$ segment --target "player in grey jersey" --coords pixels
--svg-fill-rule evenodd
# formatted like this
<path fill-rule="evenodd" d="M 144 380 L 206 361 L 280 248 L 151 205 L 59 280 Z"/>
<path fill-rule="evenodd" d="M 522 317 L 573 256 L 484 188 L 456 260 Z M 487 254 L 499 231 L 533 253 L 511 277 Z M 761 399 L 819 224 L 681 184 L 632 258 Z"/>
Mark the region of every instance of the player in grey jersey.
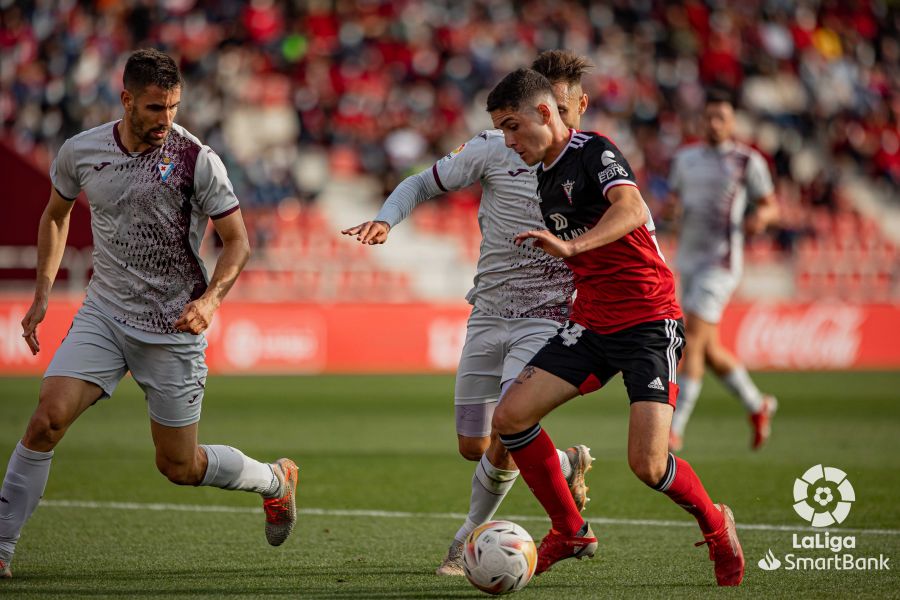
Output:
<path fill-rule="evenodd" d="M 708 95 L 705 109 L 706 141 L 680 150 L 674 158 L 670 176 L 673 204 L 681 209 L 681 228 L 677 261 L 681 279 L 682 303 L 686 319 L 686 341 L 683 367 L 678 378 L 679 390 L 669 443 L 671 451 L 681 450 L 685 428 L 701 389 L 705 365 L 709 366 L 731 392 L 740 399 L 748 413 L 753 431 L 751 447 L 758 450 L 770 436 L 770 419 L 778 406 L 775 398 L 760 392 L 736 357 L 720 343 L 718 329 L 723 310 L 737 285 L 742 271 L 744 232 L 759 233 L 776 220 L 778 213 L 772 181 L 764 158 L 755 150 L 734 140 L 734 109 L 727 91 L 712 90 Z"/>
<path fill-rule="evenodd" d="M 405 179 L 388 198 L 375 219 L 342 231 L 365 244 L 384 244 L 392 227 L 407 217 L 418 203 L 447 191 L 462 189 L 480 180 L 483 190 L 478 216 L 482 239 L 474 285 L 465 298 L 473 307 L 467 326 L 467 334 L 456 376 L 455 407 L 459 453 L 468 460 L 478 461 L 472 483 L 469 512 L 436 573 L 440 575 L 462 575 L 461 552 L 463 542 L 473 529 L 491 518 L 518 476 L 514 463 L 490 427 L 493 412 L 505 388 L 566 319 L 574 287 L 571 273 L 563 262 L 529 246 L 515 246 L 514 237 L 520 231 L 544 227 L 536 192 L 536 175 L 515 152 L 506 147 L 502 132 L 491 130 L 482 132 L 421 173 Z M 542 52 L 532 66 L 552 81 L 561 117 L 568 126 L 577 129 L 589 101 L 581 86 L 581 76 L 590 67 L 586 60 L 569 51 Z M 582 510 L 588 501 L 584 477 L 593 460 L 587 447 L 578 445 L 557 453 L 577 505 Z"/>
<path fill-rule="evenodd" d="M 130 56 L 124 69 L 123 120 L 102 125 L 66 140 L 51 167 L 52 193 L 39 225 L 37 279 L 34 301 L 22 322 L 24 338 L 34 355 L 40 351 L 37 328 L 46 313 L 50 292 L 64 249 L 73 200 L 84 190 L 90 205 L 94 246 L 93 273 L 84 303 L 46 372 L 40 390 L 39 403 L 9 461 L 0 494 L 0 577 L 11 578 L 10 563 L 23 525 L 36 508 L 47 483 L 53 450 L 70 426 L 89 406 L 111 394 L 128 370 L 145 393 L 158 470 L 175 484 L 246 490 L 262 494 L 266 517 L 266 536 L 270 544 L 279 545 L 288 537 L 296 519 L 295 494 L 299 468 L 288 458 L 269 464 L 255 461 L 229 445 L 198 445 L 197 434 L 206 376 L 204 331 L 249 257 L 249 245 L 241 214 L 224 166 L 212 150 L 173 121 L 181 98 L 182 80 L 174 60 L 157 50 L 139 50 Z M 224 245 L 210 280 L 196 253 L 210 217 Z"/>

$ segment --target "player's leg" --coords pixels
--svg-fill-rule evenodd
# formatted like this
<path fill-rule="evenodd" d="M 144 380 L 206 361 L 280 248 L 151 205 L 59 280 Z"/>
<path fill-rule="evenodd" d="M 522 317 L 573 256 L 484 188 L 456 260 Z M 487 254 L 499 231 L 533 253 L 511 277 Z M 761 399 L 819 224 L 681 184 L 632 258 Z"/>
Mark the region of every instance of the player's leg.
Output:
<path fill-rule="evenodd" d="M 279 545 L 288 537 L 296 521 L 296 506 L 295 495 L 298 478 L 298 467 L 288 458 L 270 464 L 257 461 L 229 445 L 199 445 L 197 434 L 207 372 L 204 357 L 206 342 L 202 337 L 194 339 L 185 336 L 171 343 L 148 343 L 132 338 L 128 339 L 125 348 L 134 379 L 146 394 L 152 435 L 156 451 L 156 466 L 171 482 L 181 485 L 207 486 L 258 493 L 262 496 L 266 517 L 266 537 L 271 545 Z"/>
<path fill-rule="evenodd" d="M 47 484 L 54 449 L 72 423 L 103 394 L 101 388 L 94 383 L 68 377 L 48 377 L 42 381 L 38 405 L 30 420 L 22 440 L 18 442 L 10 458 L 0 492 L 0 578 L 11 576 L 10 563 L 23 526 L 36 508 Z"/>
<path fill-rule="evenodd" d="M 730 392 L 740 400 L 748 414 L 752 430 L 751 447 L 756 450 L 763 446 L 770 436 L 771 430 L 771 419 L 777 409 L 777 400 L 772 396 L 761 392 L 755 384 L 746 369 L 736 356 L 720 342 L 718 324 L 710 324 L 712 329 L 706 349 L 706 362 Z"/>
<path fill-rule="evenodd" d="M 467 334 L 456 376 L 455 395 L 456 426 L 460 454 L 468 460 L 477 462 L 471 481 L 470 501 L 466 518 L 455 534 L 446 554 L 436 571 L 438 575 L 463 575 L 462 562 L 462 547 L 467 535 L 479 525 L 492 517 L 517 478 L 518 471 L 508 454 L 496 452 L 497 443 L 491 440 L 491 420 L 500 394 L 504 347 L 507 334 L 508 320 L 480 315 L 475 308 L 467 324 Z"/>
<path fill-rule="evenodd" d="M 629 466 L 639 479 L 652 488 L 665 494 L 696 518 L 716 564 L 716 576 L 720 585 L 738 585 L 743 574 L 743 556 L 729 509 L 723 505 L 713 504 L 702 483 L 688 462 L 668 452 L 668 435 L 671 429 L 672 405 L 677 394 L 675 375 L 683 344 L 683 328 L 678 321 L 667 320 L 660 322 L 643 324 L 619 335 L 617 342 L 610 335 L 607 344 L 611 353 L 616 353 L 623 357 L 620 364 L 631 404 L 629 425 L 628 448 Z M 645 383 L 657 379 L 663 383 L 662 388 Z"/>
<path fill-rule="evenodd" d="M 71 425 L 85 410 L 99 399 L 112 394 L 118 382 L 126 372 L 124 358 L 113 331 L 97 311 L 87 304 L 78 311 L 67 335 L 55 353 L 42 381 L 38 405 L 29 422 L 25 434 L 14 450 L 9 462 L 0 493 L 0 540 L 0 577 L 10 576 L 9 565 L 22 528 L 35 509 L 46 486 L 54 449 Z"/>

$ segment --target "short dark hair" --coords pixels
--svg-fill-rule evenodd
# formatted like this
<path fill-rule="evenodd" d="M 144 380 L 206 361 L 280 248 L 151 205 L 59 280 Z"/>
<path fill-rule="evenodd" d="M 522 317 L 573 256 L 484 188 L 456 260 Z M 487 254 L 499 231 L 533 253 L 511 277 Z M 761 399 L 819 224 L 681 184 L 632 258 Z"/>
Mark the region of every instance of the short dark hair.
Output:
<path fill-rule="evenodd" d="M 530 67 L 545 76 L 552 83 L 565 82 L 571 85 L 580 84 L 582 76 L 594 66 L 586 58 L 568 50 L 548 50 L 539 54 Z"/>
<path fill-rule="evenodd" d="M 714 87 L 707 89 L 705 104 L 707 105 L 712 104 L 725 103 L 735 107 L 734 96 L 731 90 L 721 87 Z"/>
<path fill-rule="evenodd" d="M 546 93 L 553 99 L 553 92 L 551 83 L 545 76 L 532 69 L 520 68 L 504 77 L 493 89 L 487 97 L 487 112 L 503 109 L 509 109 L 517 111 L 523 103 L 531 100 L 540 93 Z"/>
<path fill-rule="evenodd" d="M 155 85 L 165 90 L 170 90 L 183 85 L 183 81 L 177 65 L 170 56 L 156 49 L 149 48 L 135 51 L 129 57 L 124 68 L 123 82 L 125 89 L 136 95 L 149 85 Z"/>

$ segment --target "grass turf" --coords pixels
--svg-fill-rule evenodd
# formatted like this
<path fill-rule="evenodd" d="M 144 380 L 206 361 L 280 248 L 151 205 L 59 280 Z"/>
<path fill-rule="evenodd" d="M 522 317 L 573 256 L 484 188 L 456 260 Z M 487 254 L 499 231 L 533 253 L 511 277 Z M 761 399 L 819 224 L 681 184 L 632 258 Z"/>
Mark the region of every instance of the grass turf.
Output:
<path fill-rule="evenodd" d="M 301 509 L 428 513 L 432 516 L 302 514 L 293 537 L 280 549 L 265 544 L 258 497 L 246 493 L 172 486 L 155 471 L 147 417 L 140 390 L 127 378 L 115 395 L 89 410 L 69 432 L 56 453 L 45 499 L 101 503 L 99 509 L 52 504 L 40 507 L 24 530 L 13 566 L 15 579 L 0 582 L 2 598 L 137 597 L 455 598 L 484 596 L 461 579 L 432 575 L 460 521 L 437 513 L 466 512 L 472 466 L 456 455 L 452 402 L 452 377 L 388 376 L 384 377 L 210 378 L 200 429 L 203 442 L 231 444 L 264 461 L 291 455 L 301 466 Z M 691 547 L 700 537 L 696 527 L 625 524 L 598 520 L 650 519 L 692 523 L 692 519 L 663 496 L 646 488 L 629 472 L 625 458 L 627 401 L 620 383 L 563 407 L 542 422 L 559 447 L 587 442 L 598 461 L 589 476 L 593 501 L 585 511 L 601 541 L 597 560 L 562 563 L 520 592 L 522 598 L 664 597 L 888 597 L 900 595 L 900 579 L 893 572 L 761 570 L 755 563 L 770 549 L 783 560 L 786 553 L 812 557 L 832 556 L 829 550 L 792 550 L 791 533 L 804 525 L 792 508 L 793 480 L 818 463 L 846 470 L 858 496 L 842 528 L 895 530 L 893 534 L 856 532 L 855 555 L 900 558 L 900 480 L 899 373 L 759 374 L 758 383 L 781 399 L 771 444 L 759 454 L 748 451 L 749 428 L 738 404 L 714 381 L 709 381 L 690 425 L 683 456 L 692 463 L 714 500 L 727 501 L 735 511 L 747 560 L 747 573 L 740 589 L 717 589 L 705 548 Z M 38 379 L 2 379 L 0 383 L 4 419 L 0 420 L 0 449 L 9 452 L 25 426 L 37 398 Z M 534 516 L 520 522 L 538 539 L 549 526 L 525 485 L 517 484 L 498 514 Z M 110 509 L 109 502 L 228 506 L 245 512 L 198 512 Z M 741 524 L 784 525 L 792 531 L 741 528 Z"/>

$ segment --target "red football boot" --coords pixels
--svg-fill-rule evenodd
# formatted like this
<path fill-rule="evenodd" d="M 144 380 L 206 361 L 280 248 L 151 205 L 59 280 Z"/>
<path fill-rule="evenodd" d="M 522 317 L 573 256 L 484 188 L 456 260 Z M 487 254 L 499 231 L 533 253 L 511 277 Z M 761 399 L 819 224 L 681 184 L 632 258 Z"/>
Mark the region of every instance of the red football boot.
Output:
<path fill-rule="evenodd" d="M 777 410 L 778 404 L 776 399 L 770 395 L 763 396 L 763 403 L 759 412 L 750 415 L 750 421 L 753 428 L 753 436 L 750 447 L 754 450 L 760 449 L 766 442 L 770 436 L 771 432 L 771 420 Z"/>
<path fill-rule="evenodd" d="M 598 547 L 597 539 L 588 524 L 586 533 L 583 537 L 575 536 L 566 536 L 552 529 L 542 540 L 537 551 L 537 563 L 535 575 L 542 573 L 550 569 L 552 565 L 562 560 L 570 558 L 593 558 Z"/>
<path fill-rule="evenodd" d="M 694 544 L 698 546 L 708 544 L 710 560 L 714 561 L 716 578 L 719 586 L 736 586 L 741 583 L 744 573 L 745 562 L 741 545 L 737 536 L 735 523 L 732 511 L 729 507 L 723 504 L 716 504 L 717 508 L 723 513 L 724 525 L 717 531 L 710 534 L 704 534 L 704 541 Z"/>

